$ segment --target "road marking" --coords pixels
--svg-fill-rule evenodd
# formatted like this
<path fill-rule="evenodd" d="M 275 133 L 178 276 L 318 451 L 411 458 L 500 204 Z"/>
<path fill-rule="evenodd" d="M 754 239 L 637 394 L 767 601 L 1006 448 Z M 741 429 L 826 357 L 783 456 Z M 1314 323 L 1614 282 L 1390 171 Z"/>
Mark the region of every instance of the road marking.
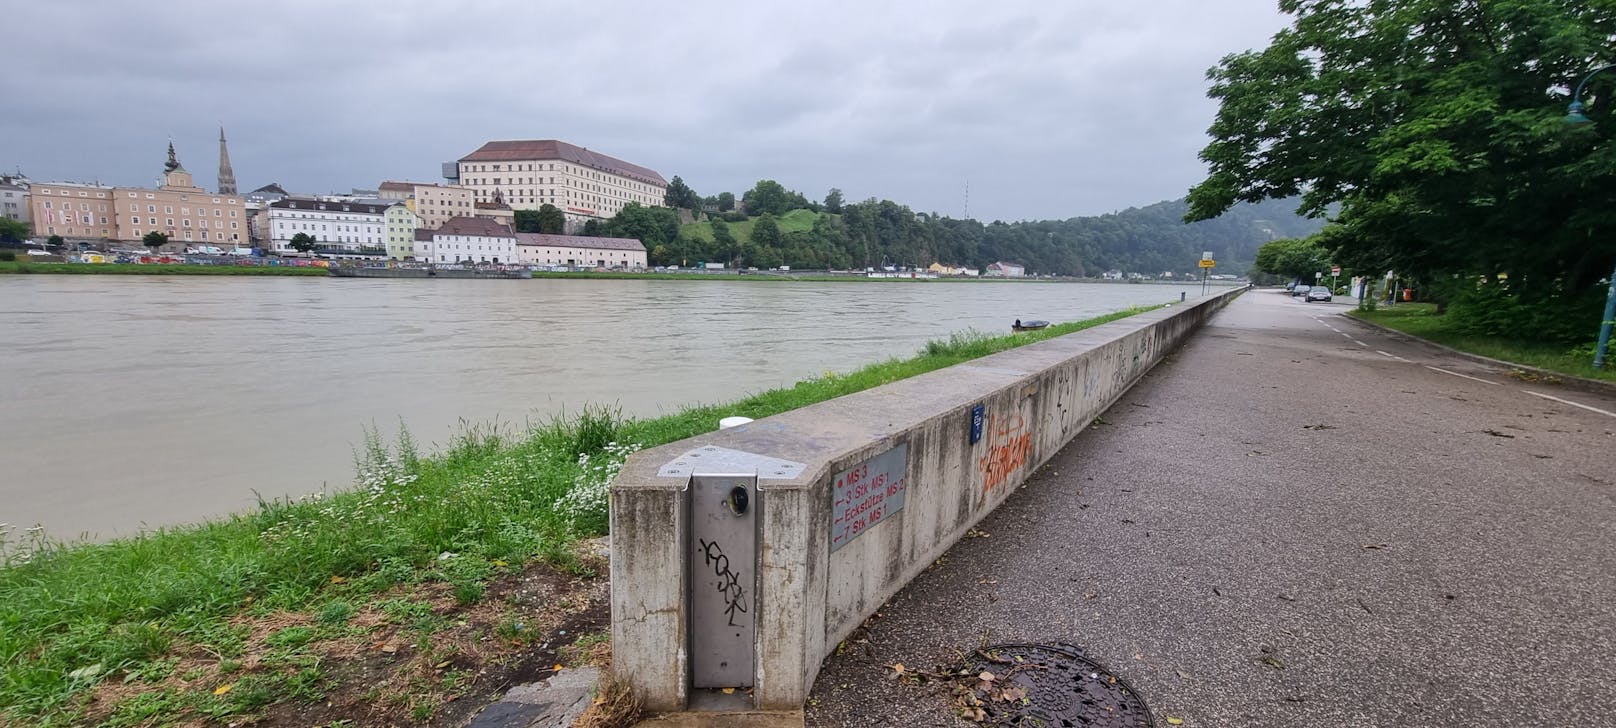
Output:
<path fill-rule="evenodd" d="M 1597 413 L 1610 417 L 1616 418 L 1616 412 L 1613 412 L 1583 404 L 1536 392 L 1529 390 L 1522 390 L 1527 394 L 1561 403 Z"/>
<path fill-rule="evenodd" d="M 1340 331 L 1336 332 L 1339 333 L 1345 337 L 1350 338 L 1348 339 L 1352 338 L 1351 334 L 1346 332 L 1338 332 Z"/>
<path fill-rule="evenodd" d="M 1362 347 L 1367 348 L 1367 344 L 1355 338 L 1350 337 L 1350 334 L 1349 337 L 1353 342 Z"/>
<path fill-rule="evenodd" d="M 1381 355 L 1401 361 L 1405 362 L 1409 362 L 1409 360 L 1396 355 L 1391 354 L 1387 352 L 1379 350 L 1375 350 Z"/>
<path fill-rule="evenodd" d="M 1490 381 L 1471 376 L 1431 366 L 1426 366 L 1428 369 L 1442 373 L 1475 381 L 1495 386 L 1501 386 L 1500 383 Z"/>

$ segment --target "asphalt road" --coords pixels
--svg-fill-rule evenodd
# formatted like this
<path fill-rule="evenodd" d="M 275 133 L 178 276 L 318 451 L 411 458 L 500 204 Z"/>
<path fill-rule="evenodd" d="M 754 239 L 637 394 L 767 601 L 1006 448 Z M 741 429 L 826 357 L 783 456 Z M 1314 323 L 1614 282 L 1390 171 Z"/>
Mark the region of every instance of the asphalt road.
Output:
<path fill-rule="evenodd" d="M 1257 290 L 1240 297 L 978 526 L 987 536 L 966 539 L 886 605 L 863 636 L 824 664 L 807 709 L 808 726 L 959 726 L 943 689 L 888 679 L 888 664 L 936 670 L 980 645 L 1002 642 L 1070 642 L 1133 683 L 1165 726 L 1169 716 L 1188 726 L 1616 726 L 1616 396 L 1517 380 L 1505 372 L 1370 329 L 1340 315 L 1348 306 L 1294 301 L 1282 291 Z"/>

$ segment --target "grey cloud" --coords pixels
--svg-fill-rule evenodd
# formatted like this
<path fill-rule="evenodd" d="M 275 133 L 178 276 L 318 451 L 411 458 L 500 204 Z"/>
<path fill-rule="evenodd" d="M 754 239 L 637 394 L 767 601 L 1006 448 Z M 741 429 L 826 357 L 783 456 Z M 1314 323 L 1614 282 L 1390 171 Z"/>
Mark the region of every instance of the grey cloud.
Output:
<path fill-rule="evenodd" d="M 641 3 L 413 2 L 335 5 L 298 0 L 254 7 L 193 0 L 125 7 L 119 4 L 22 3 L 6 12 L 15 27 L 53 29 L 16 36 L 11 58 L 25 60 L 17 74 L 1 76 L 11 111 L 0 116 L 0 170 L 18 166 L 35 178 L 147 183 L 157 175 L 170 134 L 188 168 L 211 185 L 218 124 L 226 126 L 238 180 L 248 188 L 272 181 L 313 193 L 373 185 L 385 178 L 434 179 L 440 162 L 459 157 L 490 138 L 560 138 L 683 177 L 700 192 L 741 191 L 766 176 L 817 198 L 834 185 L 854 199 L 883 196 L 925 211 L 961 215 L 966 179 L 970 178 L 971 215 L 985 219 L 1057 218 L 1102 212 L 1181 195 L 1203 172 L 1195 156 L 1215 108 L 1204 96 L 1204 71 L 1223 55 L 1263 44 L 1284 22 L 1269 0 L 1039 3 L 1024 0 L 879 4 Z"/>

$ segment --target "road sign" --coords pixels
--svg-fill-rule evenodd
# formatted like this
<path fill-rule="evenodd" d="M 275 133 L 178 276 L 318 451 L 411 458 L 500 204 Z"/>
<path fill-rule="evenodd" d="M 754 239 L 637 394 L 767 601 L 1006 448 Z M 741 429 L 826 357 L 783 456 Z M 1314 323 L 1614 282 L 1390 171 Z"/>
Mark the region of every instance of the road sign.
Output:
<path fill-rule="evenodd" d="M 1318 280 L 1322 278 L 1323 273 L 1321 272 L 1316 272 L 1315 275 L 1315 280 Z"/>
<path fill-rule="evenodd" d="M 1212 268 L 1216 266 L 1215 261 L 1208 259 L 1202 259 L 1199 263 L 1199 268 Z"/>
<path fill-rule="evenodd" d="M 1204 251 L 1202 257 L 1202 261 L 1208 261 L 1213 260 L 1214 255 L 1212 251 Z"/>
<path fill-rule="evenodd" d="M 1341 270 L 1340 266 L 1332 266 L 1331 271 L 1332 275 L 1339 275 Z"/>

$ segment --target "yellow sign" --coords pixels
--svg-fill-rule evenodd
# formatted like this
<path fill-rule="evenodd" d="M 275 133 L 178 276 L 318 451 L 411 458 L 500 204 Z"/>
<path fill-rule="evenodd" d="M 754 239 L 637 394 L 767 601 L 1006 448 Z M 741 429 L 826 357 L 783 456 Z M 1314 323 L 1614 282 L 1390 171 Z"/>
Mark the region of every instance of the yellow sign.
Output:
<path fill-rule="evenodd" d="M 1204 268 L 1212 268 L 1216 266 L 1215 261 L 1207 259 L 1199 260 L 1199 267 Z"/>

